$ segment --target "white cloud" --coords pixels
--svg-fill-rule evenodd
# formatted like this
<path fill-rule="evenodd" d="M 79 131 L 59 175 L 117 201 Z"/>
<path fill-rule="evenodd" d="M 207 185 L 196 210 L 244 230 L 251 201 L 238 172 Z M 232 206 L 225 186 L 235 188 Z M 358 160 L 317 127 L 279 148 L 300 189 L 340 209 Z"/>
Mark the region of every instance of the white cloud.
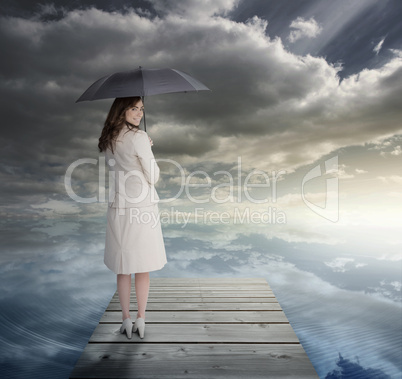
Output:
<path fill-rule="evenodd" d="M 400 147 L 399 145 L 394 147 L 394 150 L 390 151 L 381 151 L 380 154 L 382 157 L 386 157 L 390 155 L 397 156 L 401 155 L 402 153 L 401 145 Z"/>
<path fill-rule="evenodd" d="M 402 261 L 402 255 L 401 253 L 397 254 L 382 253 L 382 255 L 380 256 L 375 257 L 376 259 L 381 260 L 386 260 L 398 262 L 398 261 Z M 402 244 L 399 240 L 399 244 L 401 244 L 402 246 Z"/>
<path fill-rule="evenodd" d="M 344 164 L 339 164 L 338 167 L 337 177 L 340 179 L 350 179 L 356 177 L 352 174 L 350 174 L 346 173 L 345 168 L 348 167 Z"/>
<path fill-rule="evenodd" d="M 265 32 L 266 29 L 268 25 L 268 21 L 262 19 L 255 15 L 255 16 L 246 20 L 246 25 L 252 26 L 260 30 L 261 31 Z"/>
<path fill-rule="evenodd" d="M 333 268 L 331 269 L 335 272 L 345 272 L 349 270 L 351 269 L 349 268 L 344 267 L 349 263 L 352 262 L 354 262 L 354 259 L 352 258 L 348 258 L 338 257 L 329 262 L 324 262 L 328 267 Z"/>
<path fill-rule="evenodd" d="M 363 174 L 369 172 L 363 169 L 360 169 L 356 168 L 355 171 L 357 174 Z"/>
<path fill-rule="evenodd" d="M 396 134 L 391 137 L 392 138 L 379 140 L 374 142 L 374 146 L 368 148 L 368 150 L 380 150 L 380 156 L 384 157 L 385 158 L 391 158 L 394 156 L 398 156 L 402 154 L 402 151 L 400 143 L 402 142 L 402 134 Z"/>
<path fill-rule="evenodd" d="M 292 21 L 289 27 L 294 30 L 291 31 L 287 39 L 292 43 L 293 43 L 302 38 L 313 38 L 317 36 L 322 32 L 322 28 L 316 21 L 312 16 L 309 20 L 305 20 L 303 17 L 299 17 Z"/>
<path fill-rule="evenodd" d="M 353 268 L 359 268 L 364 267 L 368 265 L 367 263 L 360 263 L 362 262 L 353 263 L 351 262 L 355 262 L 355 258 L 340 257 L 338 257 L 328 262 L 324 262 L 325 265 L 329 267 L 334 271 L 332 272 L 341 272 L 343 273 L 352 269 Z"/>
<path fill-rule="evenodd" d="M 402 176 L 394 175 L 392 175 L 387 177 L 381 176 L 376 177 L 383 182 L 387 184 L 392 183 L 402 184 Z"/>
<path fill-rule="evenodd" d="M 386 37 L 385 37 L 373 48 L 373 52 L 377 53 L 375 54 L 378 55 L 381 49 Z"/>
<path fill-rule="evenodd" d="M 205 0 L 201 1 L 197 0 L 173 1 L 148 0 L 153 6 L 155 10 L 163 14 L 177 15 L 191 19 L 196 19 L 210 17 L 216 15 L 224 16 L 235 7 L 237 7 L 240 0 Z"/>
<path fill-rule="evenodd" d="M 355 266 L 357 268 L 368 266 L 368 264 L 366 263 L 356 263 Z"/>
<path fill-rule="evenodd" d="M 401 281 L 392 281 L 394 282 L 390 282 L 390 286 L 391 284 L 395 289 L 395 290 L 400 292 L 402 288 L 402 284 Z"/>

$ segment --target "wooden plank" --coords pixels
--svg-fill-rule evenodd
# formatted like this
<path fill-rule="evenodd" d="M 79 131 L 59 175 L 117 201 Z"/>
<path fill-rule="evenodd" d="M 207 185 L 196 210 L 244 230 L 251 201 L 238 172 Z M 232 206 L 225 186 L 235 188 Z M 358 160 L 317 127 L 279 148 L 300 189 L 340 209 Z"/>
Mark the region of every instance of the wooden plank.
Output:
<path fill-rule="evenodd" d="M 225 303 L 168 303 L 159 302 L 159 303 L 150 302 L 145 309 L 152 311 L 164 310 L 166 311 L 170 310 L 181 311 L 195 310 L 212 311 L 217 311 L 222 310 L 227 311 L 231 310 L 236 311 L 267 310 L 282 310 L 279 303 L 266 303 L 268 302 L 260 303 L 235 303 L 231 302 Z M 121 311 L 120 303 L 110 302 L 106 310 L 109 311 Z M 130 311 L 137 310 L 136 306 L 132 303 L 130 303 Z"/>
<path fill-rule="evenodd" d="M 182 291 L 149 291 L 149 297 L 188 297 L 192 296 L 213 297 L 245 297 L 247 298 L 252 297 L 275 297 L 272 291 L 237 291 L 233 292 L 227 291 L 189 291 L 184 290 Z M 118 299 L 118 295 L 117 290 L 111 299 Z M 136 292 L 132 290 L 131 297 L 132 298 L 136 297 Z"/>
<path fill-rule="evenodd" d="M 252 343 L 256 344 L 261 343 L 300 343 L 290 324 L 228 324 L 152 324 L 146 325 L 146 343 L 183 343 L 187 342 L 192 343 Z M 97 342 L 120 343 L 143 343 L 140 338 L 127 339 L 127 337 L 119 331 L 120 325 L 112 324 L 98 324 L 89 341 L 91 343 Z"/>
<path fill-rule="evenodd" d="M 243 286 L 238 284 L 233 286 L 227 285 L 218 286 L 210 285 L 211 286 L 205 285 L 201 286 L 193 285 L 185 286 L 180 285 L 176 286 L 171 285 L 167 286 L 159 285 L 161 286 L 150 285 L 150 292 L 156 290 L 160 291 L 169 290 L 190 290 L 203 291 L 207 290 L 232 291 L 242 291 L 249 290 L 247 291 L 260 290 L 271 290 L 270 286 L 258 285 L 251 285 Z M 136 290 L 132 283 L 132 291 Z"/>
<path fill-rule="evenodd" d="M 159 290 L 157 291 L 174 290 L 206 290 L 239 291 L 266 290 L 271 290 L 271 288 L 265 285 L 265 286 L 260 284 L 256 285 L 247 285 L 235 284 L 231 285 L 227 284 L 221 285 L 201 285 L 203 286 L 192 285 L 184 286 L 186 285 L 175 286 L 171 285 L 167 286 L 161 285 L 150 285 L 150 291 Z M 134 285 L 132 285 L 132 289 L 135 289 Z"/>
<path fill-rule="evenodd" d="M 277 302 L 276 297 L 248 298 L 215 298 L 193 297 L 166 297 L 148 297 L 148 303 L 163 302 L 168 302 L 172 303 L 177 302 L 206 302 L 213 303 L 217 302 L 221 303 L 225 302 L 238 303 L 265 302 Z M 132 303 L 136 303 L 136 298 L 130 298 Z M 119 303 L 119 299 L 112 299 L 111 302 L 115 302 Z"/>
<path fill-rule="evenodd" d="M 144 343 L 122 344 L 116 343 L 112 345 L 100 343 L 101 344 L 89 344 L 82 355 L 69 378 L 75 379 L 82 378 L 106 378 L 179 379 L 208 379 L 224 378 L 239 379 L 248 378 L 252 379 L 285 378 L 315 379 L 319 378 L 301 345 L 240 344 L 150 344 Z"/>
<path fill-rule="evenodd" d="M 146 310 L 146 321 L 147 325 L 151 323 L 225 323 L 273 323 L 278 322 L 285 323 L 289 323 L 283 311 L 244 311 L 240 312 L 228 311 L 210 312 L 206 311 L 166 312 L 162 311 L 156 312 Z M 121 325 L 122 320 L 122 316 L 121 312 L 105 312 L 100 320 L 100 323 L 116 323 Z"/>
<path fill-rule="evenodd" d="M 268 282 L 263 280 L 259 281 L 254 280 L 250 281 L 244 281 L 235 279 L 227 280 L 218 280 L 210 279 L 193 281 L 191 280 L 179 280 L 181 281 L 171 280 L 172 281 L 163 280 L 163 278 L 150 278 L 151 285 L 166 285 L 181 286 L 185 285 L 187 286 L 194 285 L 198 286 L 209 285 L 233 285 L 231 284 L 240 285 L 264 285 L 264 286 L 268 285 Z M 136 276 L 132 276 L 133 280 Z"/>
<path fill-rule="evenodd" d="M 231 277 L 226 278 L 222 277 L 200 278 L 195 278 L 191 277 L 187 278 L 155 277 L 150 278 L 151 283 L 174 283 L 175 285 L 178 283 L 194 283 L 198 284 L 207 283 L 233 283 L 233 282 L 237 283 L 246 284 L 250 283 L 255 284 L 253 283 L 267 284 L 266 278 L 241 278 L 243 277 L 235 278 Z"/>

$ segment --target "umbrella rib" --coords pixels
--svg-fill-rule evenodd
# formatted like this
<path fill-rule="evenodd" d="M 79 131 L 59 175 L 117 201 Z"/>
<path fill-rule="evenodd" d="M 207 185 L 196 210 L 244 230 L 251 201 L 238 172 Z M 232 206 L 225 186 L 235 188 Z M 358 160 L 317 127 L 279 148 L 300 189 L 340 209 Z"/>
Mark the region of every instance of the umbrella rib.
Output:
<path fill-rule="evenodd" d="M 202 83 L 200 82 L 196 79 L 190 75 L 182 71 L 176 70 L 177 69 L 173 69 L 171 70 L 177 73 L 177 74 L 190 84 L 191 87 L 193 87 L 193 90 L 197 92 L 200 90 L 211 90 Z"/>

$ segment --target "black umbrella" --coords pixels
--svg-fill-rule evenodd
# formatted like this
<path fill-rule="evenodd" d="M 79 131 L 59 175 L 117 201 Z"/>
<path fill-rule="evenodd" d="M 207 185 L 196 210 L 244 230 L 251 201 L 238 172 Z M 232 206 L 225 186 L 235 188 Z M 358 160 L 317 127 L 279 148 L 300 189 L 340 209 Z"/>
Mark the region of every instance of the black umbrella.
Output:
<path fill-rule="evenodd" d="M 80 97 L 76 102 L 89 101 L 101 99 L 141 96 L 144 104 L 144 97 L 158 94 L 184 92 L 190 92 L 204 90 L 211 90 L 203 84 L 188 74 L 178 70 L 169 68 L 155 69 L 145 69 L 140 66 L 134 70 L 115 73 L 101 78 L 92 84 Z M 145 112 L 144 114 L 144 128 L 146 132 Z"/>

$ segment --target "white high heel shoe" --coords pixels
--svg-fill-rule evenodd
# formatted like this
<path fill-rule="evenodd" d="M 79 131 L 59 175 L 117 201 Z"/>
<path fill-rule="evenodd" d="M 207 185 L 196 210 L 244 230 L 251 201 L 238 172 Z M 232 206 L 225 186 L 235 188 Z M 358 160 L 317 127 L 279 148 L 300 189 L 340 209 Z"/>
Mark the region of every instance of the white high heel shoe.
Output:
<path fill-rule="evenodd" d="M 144 338 L 145 326 L 145 320 L 142 318 L 137 318 L 134 323 L 133 326 L 133 332 L 136 332 L 138 328 L 139 335 L 141 339 Z"/>
<path fill-rule="evenodd" d="M 120 332 L 122 333 L 126 332 L 128 338 L 131 339 L 132 337 L 132 332 L 133 324 L 131 318 L 126 318 L 123 322 L 120 328 Z"/>

